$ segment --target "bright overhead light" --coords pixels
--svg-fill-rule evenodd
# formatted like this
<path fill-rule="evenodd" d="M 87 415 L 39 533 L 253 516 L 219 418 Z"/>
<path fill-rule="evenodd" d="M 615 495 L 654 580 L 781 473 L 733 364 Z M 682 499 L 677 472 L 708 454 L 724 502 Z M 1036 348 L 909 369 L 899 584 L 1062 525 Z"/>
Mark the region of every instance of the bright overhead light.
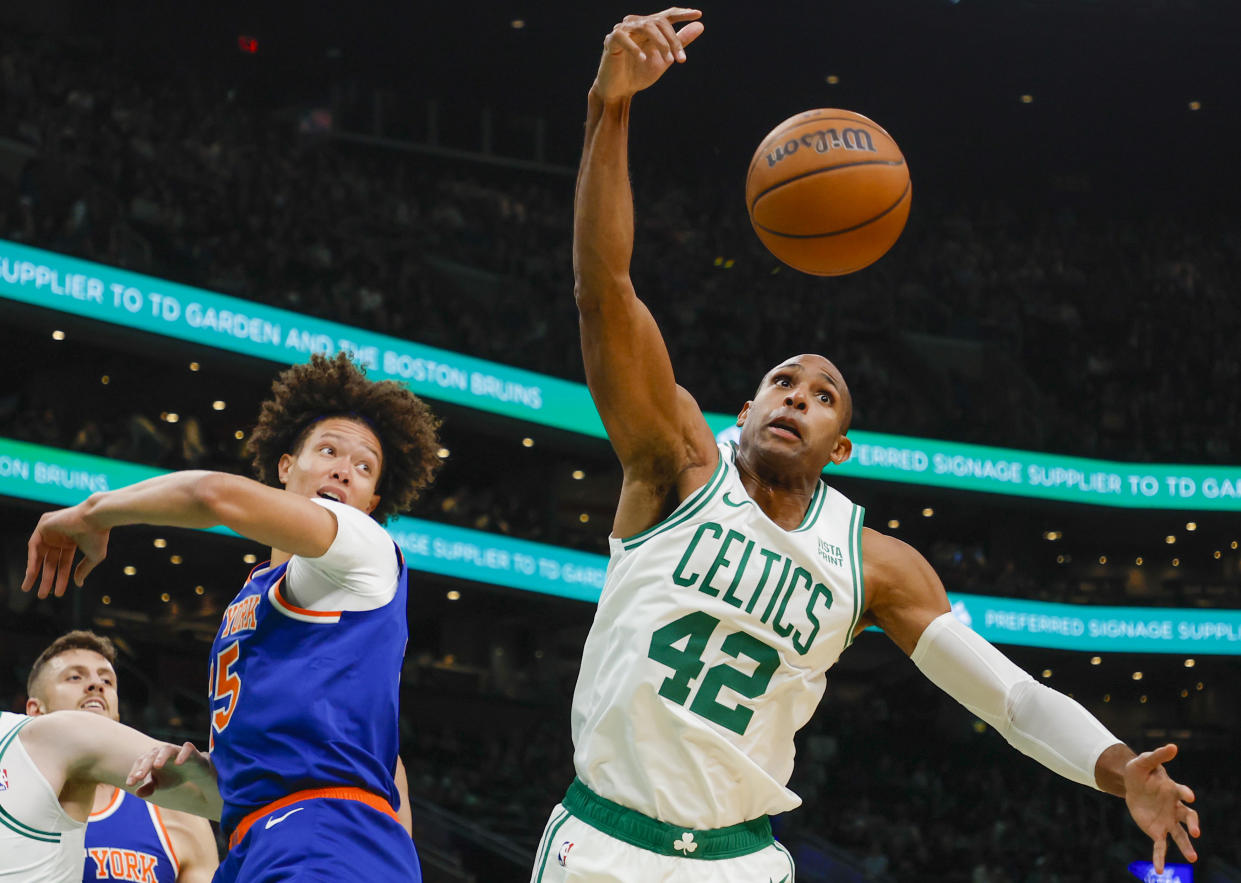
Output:
<path fill-rule="evenodd" d="M 934 509 L 930 507 L 926 507 L 921 510 L 922 516 L 926 518 L 933 517 L 934 513 Z"/>
<path fill-rule="evenodd" d="M 894 530 L 900 528 L 900 521 L 897 519 L 890 519 L 887 523 L 887 527 Z"/>
<path fill-rule="evenodd" d="M 213 410 L 218 411 L 223 411 L 226 407 L 226 402 L 223 400 L 215 400 L 212 404 Z"/>
<path fill-rule="evenodd" d="M 63 330 L 54 330 L 52 333 L 52 338 L 57 341 L 61 341 L 65 339 L 66 335 Z"/>
<path fill-rule="evenodd" d="M 577 469 L 572 471 L 572 478 L 576 480 L 580 480 L 584 479 L 585 475 L 584 471 L 580 469 Z"/>
<path fill-rule="evenodd" d="M 446 595 L 447 599 L 451 601 L 455 601 L 460 599 L 461 595 L 459 591 L 454 589 L 455 590 L 449 590 Z"/>
<path fill-rule="evenodd" d="M 534 446 L 534 440 L 530 437 L 524 437 L 521 442 L 522 446 L 526 448 L 530 448 Z"/>

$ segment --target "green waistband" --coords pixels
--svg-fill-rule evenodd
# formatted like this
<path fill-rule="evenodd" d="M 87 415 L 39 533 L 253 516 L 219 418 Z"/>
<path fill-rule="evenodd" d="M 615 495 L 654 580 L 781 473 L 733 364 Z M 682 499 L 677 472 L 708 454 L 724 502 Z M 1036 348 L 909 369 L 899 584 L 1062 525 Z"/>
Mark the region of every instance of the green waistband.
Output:
<path fill-rule="evenodd" d="M 703 830 L 683 828 L 654 819 L 595 794 L 576 777 L 563 800 L 563 806 L 575 816 L 595 828 L 619 840 L 662 855 L 703 860 L 720 860 L 751 854 L 769 846 L 774 842 L 769 819 L 765 816 L 722 828 Z"/>

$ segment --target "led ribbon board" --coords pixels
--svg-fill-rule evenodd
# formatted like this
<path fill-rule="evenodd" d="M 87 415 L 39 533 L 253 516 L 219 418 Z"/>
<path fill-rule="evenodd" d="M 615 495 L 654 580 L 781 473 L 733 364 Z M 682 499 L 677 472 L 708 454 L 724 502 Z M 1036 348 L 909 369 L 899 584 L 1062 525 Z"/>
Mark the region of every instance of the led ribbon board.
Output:
<path fill-rule="evenodd" d="M 1241 655 L 1241 610 L 1219 610 L 1082 606 L 950 593 L 955 614 L 986 638 L 996 643 L 1085 651 L 1215 654 Z M 386 525 L 414 570 L 589 602 L 598 601 L 608 565 L 605 556 L 401 516 Z M 0 495 L 60 506 L 74 505 L 92 493 L 113 489 L 165 473 L 155 468 L 0 438 Z"/>
<path fill-rule="evenodd" d="M 579 384 L 224 295 L 0 240 L 0 298 L 19 302 L 283 364 L 305 361 L 313 353 L 349 352 L 374 378 L 404 381 L 418 395 L 603 439 L 605 432 L 586 386 Z M 853 430 L 854 454 L 844 465 L 828 469 L 849 477 L 1126 508 L 1241 511 L 1241 467 L 1120 463 Z M 712 430 L 724 434 L 736 423 L 733 415 L 707 414 Z"/>

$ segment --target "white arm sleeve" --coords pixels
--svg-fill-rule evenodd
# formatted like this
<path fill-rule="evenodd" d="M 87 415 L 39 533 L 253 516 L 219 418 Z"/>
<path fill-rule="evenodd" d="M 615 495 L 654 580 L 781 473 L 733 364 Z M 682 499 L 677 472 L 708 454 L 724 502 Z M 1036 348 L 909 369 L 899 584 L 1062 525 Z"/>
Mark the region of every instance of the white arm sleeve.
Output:
<path fill-rule="evenodd" d="M 1105 749 L 1121 742 L 1076 701 L 1039 683 L 949 612 L 935 618 L 922 634 L 910 658 L 930 680 L 1004 736 L 1011 745 L 1063 777 L 1097 789 L 1094 766 Z"/>
<path fill-rule="evenodd" d="M 320 498 L 311 499 L 331 511 L 337 521 L 337 533 L 327 552 L 316 558 L 292 557 L 287 566 L 285 591 L 291 601 L 299 606 L 316 611 L 358 611 L 376 609 L 388 603 L 396 595 L 399 566 L 393 540 L 383 528 L 367 514 L 349 505 Z"/>

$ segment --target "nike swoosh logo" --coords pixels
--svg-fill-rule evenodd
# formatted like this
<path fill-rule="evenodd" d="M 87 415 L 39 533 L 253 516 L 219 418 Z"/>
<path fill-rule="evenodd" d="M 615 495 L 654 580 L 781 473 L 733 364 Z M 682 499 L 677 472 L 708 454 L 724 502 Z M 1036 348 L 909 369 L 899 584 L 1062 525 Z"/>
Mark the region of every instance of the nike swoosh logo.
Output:
<path fill-rule="evenodd" d="M 283 821 L 296 812 L 302 811 L 305 807 L 298 807 L 287 812 L 280 816 L 268 818 L 265 824 L 265 829 L 269 829 L 275 825 Z"/>
<path fill-rule="evenodd" d="M 780 881 L 777 881 L 777 883 L 786 883 L 789 879 L 789 875 L 785 875 Z M 771 879 L 769 877 L 769 883 L 772 883 Z"/>
<path fill-rule="evenodd" d="M 740 507 L 748 503 L 754 502 L 748 498 L 740 502 L 732 502 L 729 498 L 728 492 L 725 492 L 722 499 L 725 504 L 734 507 Z M 780 883 L 785 883 L 785 881 L 780 881 Z"/>

